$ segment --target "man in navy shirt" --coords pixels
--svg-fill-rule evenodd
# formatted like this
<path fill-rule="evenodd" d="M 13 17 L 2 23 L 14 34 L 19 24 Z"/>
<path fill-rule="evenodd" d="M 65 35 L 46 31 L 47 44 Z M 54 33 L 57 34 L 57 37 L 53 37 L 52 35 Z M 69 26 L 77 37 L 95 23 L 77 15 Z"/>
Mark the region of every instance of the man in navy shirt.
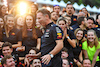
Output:
<path fill-rule="evenodd" d="M 74 11 L 74 8 L 72 4 L 70 2 L 68 5 L 67 3 L 66 10 L 67 14 L 64 16 L 62 17 L 71 17 L 71 22 L 70 26 L 75 25 L 77 25 L 77 16 L 73 15 Z"/>
<path fill-rule="evenodd" d="M 49 67 L 47 66 L 57 67 L 55 66 L 59 67 L 62 67 L 61 52 L 60 52 L 63 47 L 63 43 L 62 36 L 63 34 L 61 28 L 56 25 L 52 22 L 51 21 L 50 16 L 50 12 L 49 11 L 45 9 L 40 9 L 42 10 L 38 10 L 37 15 L 37 19 L 38 21 L 45 29 L 44 35 L 41 37 L 41 52 L 42 58 L 41 56 L 42 62 L 43 63 L 45 63 L 41 65 L 44 67 Z"/>
<path fill-rule="evenodd" d="M 43 36 L 41 38 L 41 50 L 39 51 L 42 51 L 37 54 L 31 55 L 27 55 L 26 57 L 32 56 L 31 57 L 33 56 L 33 58 L 37 58 L 41 57 L 42 61 L 42 67 L 62 67 L 61 52 L 62 47 L 63 49 L 63 42 L 62 38 L 63 34 L 61 28 L 56 25 L 51 21 L 50 16 L 50 12 L 46 9 L 41 9 L 37 11 L 37 19 L 38 21 L 45 29 Z"/>

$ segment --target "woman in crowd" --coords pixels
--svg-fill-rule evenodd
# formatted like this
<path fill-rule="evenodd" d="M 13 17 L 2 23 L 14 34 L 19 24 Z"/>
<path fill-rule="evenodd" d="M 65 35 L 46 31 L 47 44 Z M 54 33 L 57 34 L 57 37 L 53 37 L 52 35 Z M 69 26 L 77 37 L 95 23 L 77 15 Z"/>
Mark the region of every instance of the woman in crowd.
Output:
<path fill-rule="evenodd" d="M 85 13 L 85 17 L 89 17 L 90 15 L 87 10 L 86 8 L 82 8 L 81 11 Z"/>
<path fill-rule="evenodd" d="M 15 26 L 14 20 L 14 16 L 10 14 L 6 16 L 6 22 L 4 26 L 5 29 L 2 30 L 2 35 L 1 33 L 2 38 L 2 42 L 6 42 L 7 41 L 11 43 L 13 48 L 16 48 L 21 46 L 22 44 L 22 40 L 21 31 L 17 29 L 13 26 Z"/>
<path fill-rule="evenodd" d="M 25 51 L 27 55 L 28 51 L 32 48 L 30 47 L 35 47 L 39 49 L 40 49 L 40 45 L 41 37 L 42 34 L 40 30 L 36 28 L 35 27 L 35 19 L 32 14 L 28 14 L 27 16 L 26 14 L 25 21 L 25 22 L 22 33 L 23 43 L 24 47 L 25 45 Z"/>
<path fill-rule="evenodd" d="M 4 22 L 3 18 L 0 18 L 0 31 L 4 28 Z M 2 49 L 1 51 L 2 43 L 3 42 L 0 42 L 0 49 L 0 55 L 2 55 Z M 1 41 L 2 39 L 2 37 L 0 36 L 0 40 Z M 0 33 L 0 35 L 1 35 L 2 35 L 2 32 L 1 32 Z"/>
<path fill-rule="evenodd" d="M 74 32 L 74 34 L 76 37 L 75 41 L 76 43 L 75 47 L 73 48 L 74 60 L 75 64 L 74 62 L 74 67 L 82 66 L 81 65 L 81 63 L 83 59 L 82 56 L 82 40 L 86 38 L 83 37 L 83 30 L 81 28 L 77 28 Z"/>
<path fill-rule="evenodd" d="M 17 29 L 22 29 L 24 25 L 24 18 L 22 16 L 18 15 L 15 17 L 15 24 Z"/>
<path fill-rule="evenodd" d="M 5 17 L 3 16 L 7 15 L 7 7 L 4 5 L 0 5 L 0 17 Z"/>
<path fill-rule="evenodd" d="M 96 55 L 99 50 L 100 50 L 100 42 L 99 42 L 95 32 L 94 30 L 88 30 L 87 33 L 87 41 L 86 41 L 82 43 L 82 47 L 84 55 L 85 58 L 89 58 L 92 63 L 93 64 L 97 64 L 95 65 L 99 67 L 100 65 L 100 60 L 98 55 Z M 94 62 L 92 62 L 94 58 L 94 54 L 95 55 L 97 56 L 95 57 L 96 59 L 96 63 Z"/>
<path fill-rule="evenodd" d="M 65 20 L 66 19 L 62 17 L 58 19 L 57 22 L 58 26 L 62 28 L 60 29 L 62 29 L 64 34 L 63 36 L 64 48 L 65 46 L 68 50 L 68 53 L 69 57 L 68 55 L 69 62 L 73 62 L 73 56 L 74 58 L 73 54 L 72 50 L 73 52 L 72 47 L 73 47 L 77 46 L 75 44 L 75 39 L 74 41 L 75 38 L 74 33 L 70 30 L 67 29 L 66 24 L 69 23 Z"/>

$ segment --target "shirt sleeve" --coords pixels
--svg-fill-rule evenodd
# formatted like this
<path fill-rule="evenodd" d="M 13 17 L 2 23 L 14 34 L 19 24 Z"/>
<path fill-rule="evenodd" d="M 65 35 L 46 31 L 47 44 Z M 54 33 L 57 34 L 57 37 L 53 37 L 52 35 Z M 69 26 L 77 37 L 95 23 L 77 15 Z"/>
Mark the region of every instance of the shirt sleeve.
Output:
<path fill-rule="evenodd" d="M 43 34 L 41 30 L 37 29 L 36 30 L 36 31 L 38 38 L 41 38 L 42 34 Z"/>
<path fill-rule="evenodd" d="M 17 40 L 20 41 L 22 41 L 22 30 L 18 30 L 17 36 Z"/>
<path fill-rule="evenodd" d="M 52 28 L 52 32 L 54 39 L 54 40 L 58 40 L 62 39 L 63 35 L 63 33 L 60 27 L 55 26 L 55 27 Z"/>
<path fill-rule="evenodd" d="M 72 39 L 76 39 L 73 31 L 69 30 L 68 33 L 69 37 Z"/>
<path fill-rule="evenodd" d="M 97 44 L 97 49 L 100 49 L 100 41 L 98 45 Z"/>
<path fill-rule="evenodd" d="M 87 41 L 86 41 L 82 43 L 82 49 L 87 50 Z"/>

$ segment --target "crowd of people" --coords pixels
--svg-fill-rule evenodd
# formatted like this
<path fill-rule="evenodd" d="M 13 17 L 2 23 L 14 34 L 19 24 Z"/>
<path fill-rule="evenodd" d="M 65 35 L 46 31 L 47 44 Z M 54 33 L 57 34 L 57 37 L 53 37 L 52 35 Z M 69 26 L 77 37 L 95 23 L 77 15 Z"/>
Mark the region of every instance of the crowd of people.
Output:
<path fill-rule="evenodd" d="M 31 12 L 28 13 L 24 16 L 18 14 L 14 14 L 14 12 L 12 8 L 7 14 L 7 7 L 4 5 L 0 5 L 0 67 L 100 67 L 100 23 L 100 14 L 97 14 L 96 19 L 95 21 L 93 17 L 91 17 L 91 16 L 85 7 L 81 9 L 77 15 L 73 14 L 75 13 L 75 9 L 72 3 L 67 4 L 65 9 L 61 10 L 59 5 L 54 5 L 53 7 L 53 11 L 51 12 L 48 10 L 44 8 L 40 9 L 38 9 L 38 6 L 36 4 L 32 3 L 30 7 L 31 7 Z"/>

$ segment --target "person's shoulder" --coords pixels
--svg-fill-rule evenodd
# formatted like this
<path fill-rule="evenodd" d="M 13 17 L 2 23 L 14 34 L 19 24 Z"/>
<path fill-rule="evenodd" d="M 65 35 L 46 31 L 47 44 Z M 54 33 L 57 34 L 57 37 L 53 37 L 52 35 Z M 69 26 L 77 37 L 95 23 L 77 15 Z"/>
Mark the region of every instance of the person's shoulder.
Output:
<path fill-rule="evenodd" d="M 87 45 L 87 41 L 85 41 L 81 44 L 86 45 Z"/>

